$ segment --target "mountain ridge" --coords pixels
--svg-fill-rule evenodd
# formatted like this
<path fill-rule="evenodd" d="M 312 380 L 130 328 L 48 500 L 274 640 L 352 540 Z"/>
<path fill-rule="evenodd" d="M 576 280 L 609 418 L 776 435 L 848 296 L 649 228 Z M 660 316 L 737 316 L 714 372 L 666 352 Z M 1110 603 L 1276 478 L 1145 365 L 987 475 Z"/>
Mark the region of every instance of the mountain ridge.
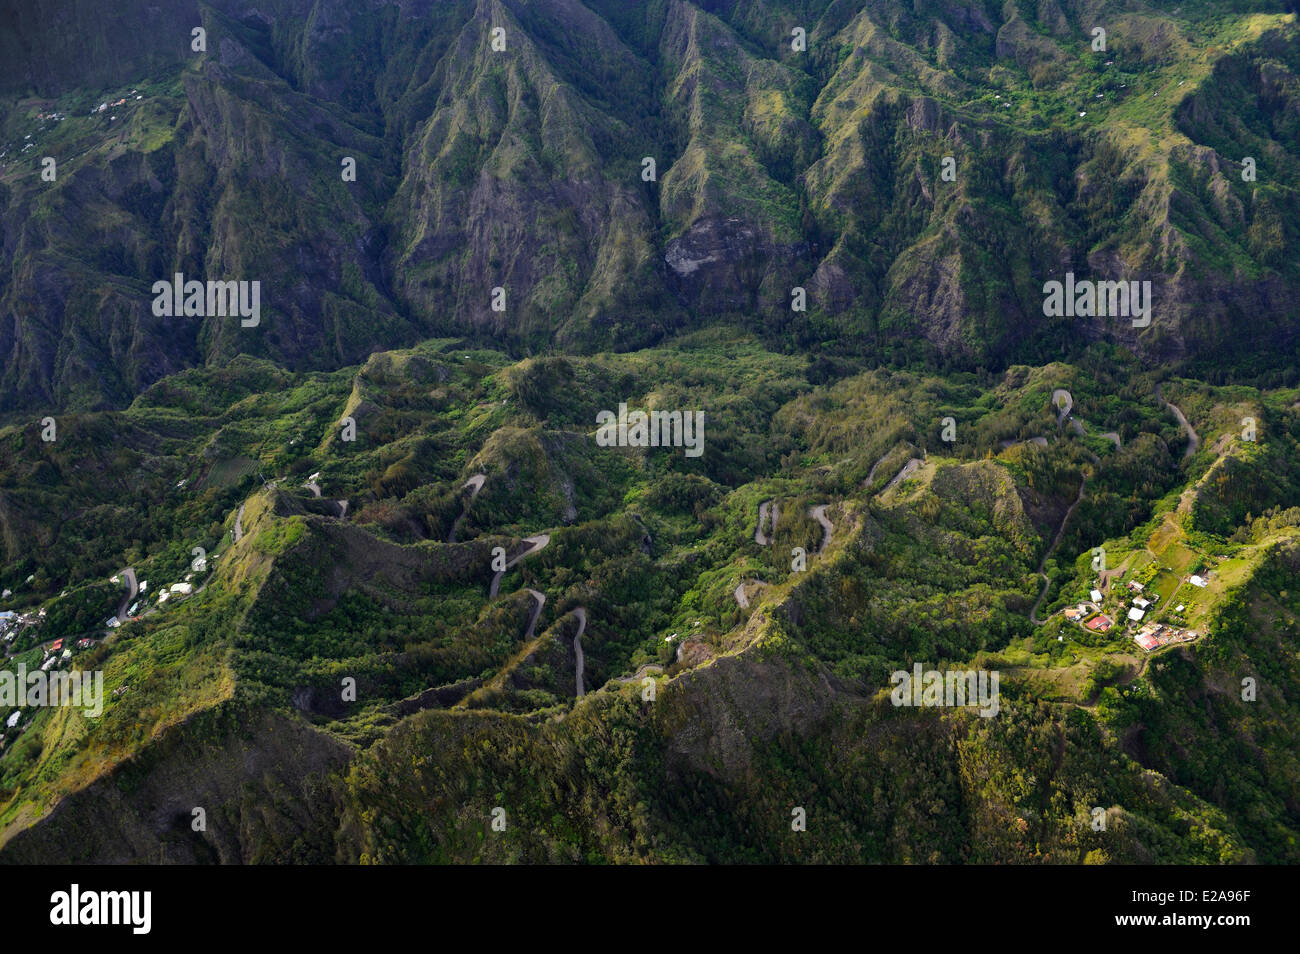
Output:
<path fill-rule="evenodd" d="M 246 352 L 299 369 L 332 369 L 437 334 L 466 334 L 525 353 L 635 349 L 705 324 L 738 322 L 779 346 L 960 368 L 999 367 L 1102 339 L 1172 366 L 1209 367 L 1222 351 L 1272 367 L 1298 344 L 1288 314 L 1300 277 L 1285 251 L 1300 209 L 1300 130 L 1291 118 L 1300 95 L 1300 44 L 1294 18 L 1268 2 L 1237 5 L 1256 12 L 1217 17 L 1193 3 L 1179 19 L 1133 3 L 1050 4 L 1031 17 L 1020 5 L 963 4 L 921 16 L 878 3 L 656 3 L 631 12 L 568 0 L 426 4 L 288 2 L 256 7 L 232 0 L 192 9 L 180 3 L 152 27 L 144 59 L 119 61 L 123 116 L 77 115 L 93 98 L 22 70 L 60 42 L 51 31 L 19 29 L 22 52 L 0 76 L 0 132 L 19 158 L 0 159 L 0 347 L 4 404 L 29 410 L 122 406 L 161 375 Z M 253 334 L 215 318 L 158 320 L 148 313 L 147 286 L 174 273 L 263 282 L 265 319 Z M 1044 318 L 1042 285 L 1069 272 L 1102 280 L 1151 280 L 1157 305 L 1152 328 L 1131 329 L 1124 320 Z M 116 21 L 78 27 L 108 38 L 146 14 L 128 3 Z M 188 52 L 186 17 L 208 30 L 207 52 Z M 1107 54 L 1089 50 L 1091 20 L 1109 23 Z M 159 50 L 171 57 L 156 81 L 138 91 Z M 38 157 L 59 161 L 57 181 L 41 182 Z M 791 50 L 794 23 L 806 23 L 808 52 Z M 18 99 L 35 84 L 63 99 Z M 1257 179 L 1243 182 L 1238 166 L 1253 154 Z M 357 161 L 355 183 L 339 175 L 344 157 Z M 492 49 L 492 25 L 506 30 L 504 51 Z M 644 158 L 656 162 L 655 181 L 643 181 Z M 800 287 L 808 310 L 791 310 Z"/>

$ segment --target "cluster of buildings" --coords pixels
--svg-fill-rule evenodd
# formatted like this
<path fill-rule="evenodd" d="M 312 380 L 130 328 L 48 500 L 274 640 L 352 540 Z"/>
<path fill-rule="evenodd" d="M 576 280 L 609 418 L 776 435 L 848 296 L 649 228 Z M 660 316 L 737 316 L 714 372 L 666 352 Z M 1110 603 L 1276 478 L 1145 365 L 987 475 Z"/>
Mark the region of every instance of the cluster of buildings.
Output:
<path fill-rule="evenodd" d="M 6 611 L 0 612 L 0 639 L 5 643 L 11 643 L 28 628 L 38 626 L 42 621 L 47 613 L 43 608 L 38 611 L 24 614 L 13 611 Z"/>
<path fill-rule="evenodd" d="M 12 643 L 24 630 L 38 625 L 45 615 L 44 608 L 38 612 L 27 614 L 18 614 L 12 611 L 0 612 L 0 640 L 7 644 Z M 70 637 L 57 639 L 43 649 L 44 659 L 40 668 L 44 672 L 72 657 L 74 644 L 77 649 L 85 649 L 94 645 L 95 639 L 87 637 L 74 640 Z"/>
<path fill-rule="evenodd" d="M 1150 652 L 1162 646 L 1195 640 L 1199 635 L 1196 631 L 1182 629 L 1155 622 L 1142 626 L 1134 635 L 1134 639 L 1145 651 Z"/>
<path fill-rule="evenodd" d="M 1130 581 L 1125 585 L 1130 593 L 1119 600 L 1119 612 L 1123 614 L 1122 621 L 1128 625 L 1140 627 L 1133 634 L 1134 641 L 1147 652 L 1172 644 L 1193 641 L 1203 634 L 1163 622 L 1145 621 L 1146 617 L 1155 611 L 1160 598 L 1158 594 L 1146 595 L 1144 583 Z M 1098 588 L 1093 588 L 1089 595 L 1091 599 L 1066 608 L 1062 613 L 1067 620 L 1093 632 L 1103 634 L 1115 627 L 1118 614 L 1114 618 L 1103 611 L 1104 593 Z M 1199 588 L 1208 587 L 1208 580 L 1198 575 L 1193 575 L 1186 581 Z M 1179 604 L 1174 610 L 1175 615 L 1181 613 L 1185 607 Z"/>
<path fill-rule="evenodd" d="M 1141 622 L 1154 603 L 1159 600 L 1159 594 L 1153 594 L 1152 599 L 1148 600 L 1142 595 L 1135 596 L 1131 601 L 1131 605 L 1126 614 L 1129 621 L 1135 623 Z M 1144 585 L 1136 581 L 1130 581 L 1128 587 L 1130 591 L 1139 594 L 1144 593 Z"/>
<path fill-rule="evenodd" d="M 191 595 L 194 591 L 192 583 L 189 581 L 193 574 L 187 574 L 185 582 L 175 583 L 165 588 L 159 592 L 158 600 L 158 604 L 161 605 L 173 597 L 182 598 Z"/>
<path fill-rule="evenodd" d="M 1102 595 L 1099 591 L 1094 589 L 1091 593 L 1092 601 L 1084 601 L 1074 606 L 1068 607 L 1062 612 L 1066 619 L 1095 633 L 1104 633 L 1113 627 L 1114 622 L 1111 618 L 1101 611 L 1100 604 L 1102 600 Z"/>
<path fill-rule="evenodd" d="M 72 657 L 73 653 L 72 648 L 65 645 L 67 641 L 63 637 L 55 640 L 52 644 L 44 649 L 44 658 L 40 667 L 41 671 L 48 671 L 58 665 Z"/>
<path fill-rule="evenodd" d="M 92 115 L 101 114 L 111 108 L 116 108 L 125 105 L 132 96 L 128 95 L 110 103 L 106 101 L 91 109 L 90 114 Z M 135 95 L 137 90 L 132 90 L 130 95 L 134 95 L 134 100 L 141 100 L 143 95 Z M 117 116 L 111 115 L 109 120 L 115 120 Z"/>
<path fill-rule="evenodd" d="M 1084 628 L 1097 633 L 1107 633 L 1114 625 L 1114 621 L 1103 613 L 1098 613 L 1083 623 Z"/>

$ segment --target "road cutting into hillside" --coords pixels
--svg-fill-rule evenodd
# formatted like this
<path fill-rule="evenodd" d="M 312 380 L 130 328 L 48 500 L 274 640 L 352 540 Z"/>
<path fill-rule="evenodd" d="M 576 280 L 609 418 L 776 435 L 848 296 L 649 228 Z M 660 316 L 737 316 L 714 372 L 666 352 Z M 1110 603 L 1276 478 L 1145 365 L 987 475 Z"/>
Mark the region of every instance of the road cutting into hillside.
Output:
<path fill-rule="evenodd" d="M 545 548 L 550 542 L 550 534 L 541 534 L 526 538 L 522 541 L 528 544 L 528 548 L 507 562 L 504 569 L 497 571 L 493 578 L 490 588 L 489 598 L 494 598 L 498 595 L 500 582 L 503 576 L 521 560 Z"/>
<path fill-rule="evenodd" d="M 461 489 L 470 488 L 470 495 L 463 508 L 461 513 L 454 522 L 448 538 L 448 543 L 455 543 L 460 525 L 467 515 L 469 507 L 481 489 L 486 479 L 486 474 L 478 474 L 471 477 L 463 484 Z"/>
<path fill-rule="evenodd" d="M 1176 405 L 1163 398 L 1160 385 L 1158 383 L 1155 388 L 1155 395 L 1160 406 L 1172 412 L 1188 437 L 1188 445 L 1183 456 L 1184 461 L 1190 459 L 1199 449 L 1201 441 L 1198 435 L 1180 408 Z"/>
<path fill-rule="evenodd" d="M 128 608 L 138 593 L 138 585 L 134 568 L 128 567 L 121 571 L 120 576 L 125 579 L 128 587 L 127 595 L 123 599 L 117 611 L 116 618 L 120 621 L 125 621 Z"/>
<path fill-rule="evenodd" d="M 536 590 L 530 588 L 526 591 L 534 598 L 536 604 L 531 615 L 525 631 L 521 639 L 526 642 L 532 639 L 534 634 L 535 628 L 545 603 L 546 599 L 544 594 Z"/>
<path fill-rule="evenodd" d="M 913 474 L 920 466 L 924 464 L 924 460 L 920 458 L 910 458 L 903 467 L 888 484 L 884 487 L 880 493 L 884 494 L 901 483 Z"/>
<path fill-rule="evenodd" d="M 348 507 L 348 499 L 337 499 L 332 501 L 339 509 L 338 518 L 341 520 L 346 518 Z M 312 480 L 302 485 L 313 492 L 314 499 L 322 499 L 322 489 L 316 481 Z"/>
<path fill-rule="evenodd" d="M 876 461 L 871 468 L 866 478 L 861 485 L 864 489 L 873 482 L 879 468 L 889 456 L 888 451 Z"/>
<path fill-rule="evenodd" d="M 823 530 L 823 538 L 821 544 L 816 552 L 820 553 L 825 551 L 829 546 L 831 542 L 833 533 L 833 525 L 825 515 L 828 505 L 820 505 L 810 508 L 809 513 L 821 526 Z"/>
<path fill-rule="evenodd" d="M 1073 401 L 1071 393 L 1064 389 L 1059 388 L 1053 390 L 1051 397 L 1051 403 L 1058 407 L 1059 412 L 1058 419 L 1058 428 L 1064 425 L 1065 420 L 1069 417 L 1073 407 Z"/>
<path fill-rule="evenodd" d="M 758 525 L 755 532 L 755 542 L 762 546 L 766 546 L 772 544 L 775 534 L 776 523 L 779 517 L 779 511 L 775 500 L 759 504 Z M 770 512 L 771 518 L 772 534 L 769 538 L 764 529 Z"/>
<path fill-rule="evenodd" d="M 587 620 L 585 607 L 577 607 L 572 612 L 579 622 L 579 628 L 573 639 L 573 643 L 576 660 L 575 670 L 576 696 L 579 700 L 585 696 L 584 677 L 585 659 L 581 645 L 581 637 L 585 631 Z"/>

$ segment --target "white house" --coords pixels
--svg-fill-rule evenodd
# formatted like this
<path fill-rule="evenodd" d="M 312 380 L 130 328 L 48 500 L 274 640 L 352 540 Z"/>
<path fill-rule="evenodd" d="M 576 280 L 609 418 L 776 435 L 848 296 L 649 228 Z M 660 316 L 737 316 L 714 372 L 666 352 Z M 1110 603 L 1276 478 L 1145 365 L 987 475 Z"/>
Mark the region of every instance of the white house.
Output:
<path fill-rule="evenodd" d="M 1099 589 L 1092 589 L 1090 593 L 1091 600 L 1095 603 L 1101 603 L 1103 599 L 1103 595 Z"/>
<path fill-rule="evenodd" d="M 1145 614 L 1144 610 L 1135 607 L 1129 609 L 1127 616 L 1128 620 L 1136 622 L 1142 620 Z"/>
<path fill-rule="evenodd" d="M 1192 575 L 1188 581 L 1193 585 L 1202 588 L 1206 587 L 1209 582 L 1198 575 Z"/>

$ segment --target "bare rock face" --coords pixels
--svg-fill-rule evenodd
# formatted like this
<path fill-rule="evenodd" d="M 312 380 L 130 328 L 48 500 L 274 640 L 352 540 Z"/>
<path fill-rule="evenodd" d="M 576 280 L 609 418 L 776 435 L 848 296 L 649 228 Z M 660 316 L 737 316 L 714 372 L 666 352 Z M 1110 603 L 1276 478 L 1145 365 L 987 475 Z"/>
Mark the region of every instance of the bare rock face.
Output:
<path fill-rule="evenodd" d="M 776 243 L 756 225 L 737 218 L 697 220 L 684 234 L 668 243 L 663 260 L 671 272 L 670 282 L 681 298 L 696 308 L 712 312 L 746 311 L 784 298 L 777 275 L 792 276 L 794 263 L 809 250 L 807 244 L 783 245 Z"/>

